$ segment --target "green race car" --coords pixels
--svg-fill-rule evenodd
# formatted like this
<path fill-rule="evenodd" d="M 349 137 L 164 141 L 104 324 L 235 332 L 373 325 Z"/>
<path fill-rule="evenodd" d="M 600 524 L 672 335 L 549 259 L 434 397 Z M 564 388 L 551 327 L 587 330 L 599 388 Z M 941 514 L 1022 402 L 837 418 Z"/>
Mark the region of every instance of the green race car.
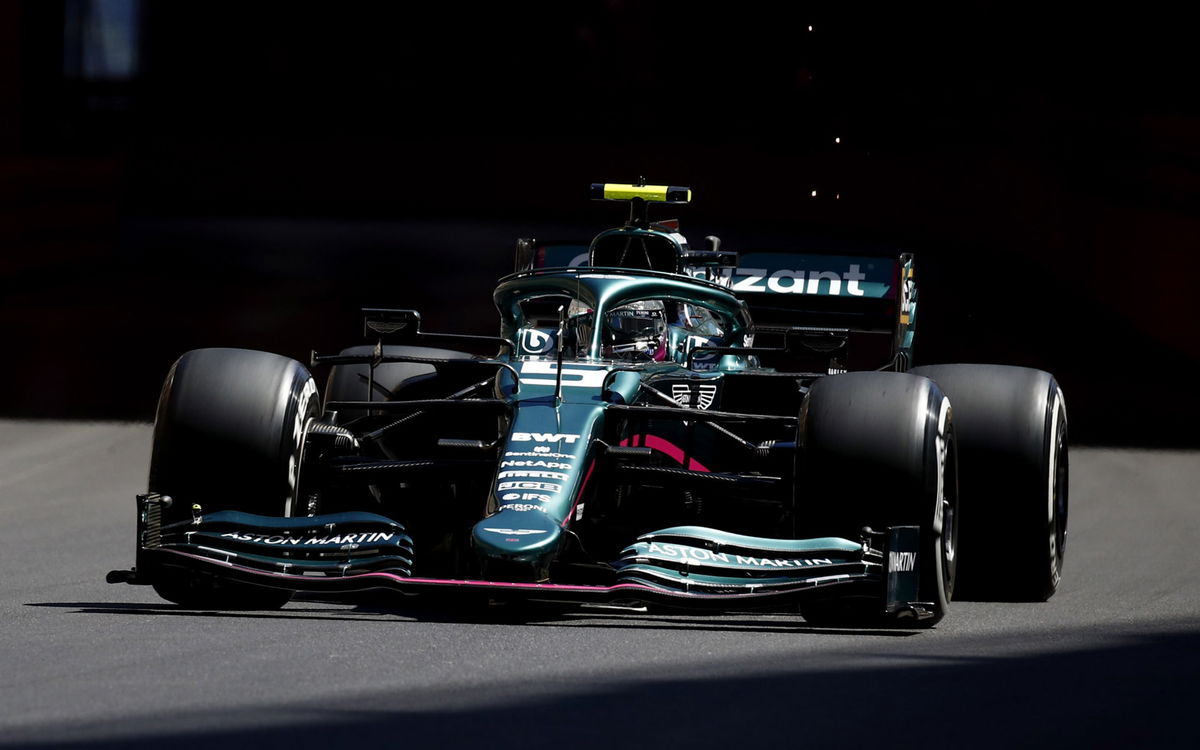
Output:
<path fill-rule="evenodd" d="M 791 609 L 813 624 L 929 626 L 943 618 L 954 595 L 1041 601 L 1054 593 L 1061 573 L 1067 516 L 1067 418 L 1061 389 L 1047 372 L 996 365 L 910 366 L 917 305 L 912 258 L 726 252 L 715 236 L 693 251 L 675 223 L 649 220 L 650 203 L 687 203 L 692 191 L 671 186 L 596 184 L 591 197 L 630 203 L 630 220 L 585 244 L 517 241 L 516 272 L 500 280 L 494 294 L 501 324 L 498 337 L 424 333 L 415 310 L 365 309 L 366 344 L 311 358 L 310 366 L 330 368 L 322 399 L 307 367 L 280 355 L 237 349 L 202 349 L 183 354 L 166 377 L 157 413 L 148 492 L 138 497 L 137 567 L 109 574 L 109 580 L 152 585 L 162 597 L 190 608 L 282 607 L 295 592 L 335 593 L 379 588 L 405 594 L 451 591 L 493 599 L 633 604 L 721 611 Z"/>

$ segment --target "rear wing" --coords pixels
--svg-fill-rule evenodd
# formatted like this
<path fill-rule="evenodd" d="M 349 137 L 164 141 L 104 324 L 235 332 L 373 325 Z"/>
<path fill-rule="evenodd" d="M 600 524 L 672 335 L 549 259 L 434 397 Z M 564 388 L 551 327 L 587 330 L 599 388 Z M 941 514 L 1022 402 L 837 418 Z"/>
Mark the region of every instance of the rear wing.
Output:
<path fill-rule="evenodd" d="M 749 305 L 759 335 L 755 347 L 786 349 L 788 354 L 762 360 L 764 365 L 789 370 L 810 371 L 819 367 L 832 372 L 871 369 L 907 369 L 910 362 L 917 298 L 913 272 L 913 256 L 905 252 L 894 257 L 882 257 L 776 252 L 742 252 L 737 268 L 688 268 L 688 274 L 727 286 Z"/>

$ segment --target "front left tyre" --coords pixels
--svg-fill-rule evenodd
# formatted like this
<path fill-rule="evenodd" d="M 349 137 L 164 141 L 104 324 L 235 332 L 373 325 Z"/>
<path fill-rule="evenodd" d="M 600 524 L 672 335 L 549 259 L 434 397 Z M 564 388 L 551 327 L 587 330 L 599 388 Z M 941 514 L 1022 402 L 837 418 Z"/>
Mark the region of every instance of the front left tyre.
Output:
<path fill-rule="evenodd" d="M 1043 601 L 1055 594 L 1061 580 L 1067 531 L 1069 460 L 1066 402 L 1057 380 L 1046 371 L 1014 366 L 969 364 L 922 366 L 911 371 L 935 380 L 954 405 L 961 457 L 961 484 L 970 512 L 962 530 L 961 597 L 992 600 Z"/>
<path fill-rule="evenodd" d="M 172 366 L 163 385 L 156 416 L 148 489 L 171 497 L 173 501 L 163 524 L 186 520 L 197 504 L 203 513 L 231 510 L 274 516 L 300 514 L 300 470 L 307 422 L 317 415 L 318 401 L 315 383 L 305 367 L 293 359 L 265 352 L 223 348 L 189 350 Z M 209 609 L 272 609 L 284 606 L 292 592 L 226 581 L 176 568 L 162 567 L 151 572 L 154 588 L 163 598 L 186 607 Z"/>

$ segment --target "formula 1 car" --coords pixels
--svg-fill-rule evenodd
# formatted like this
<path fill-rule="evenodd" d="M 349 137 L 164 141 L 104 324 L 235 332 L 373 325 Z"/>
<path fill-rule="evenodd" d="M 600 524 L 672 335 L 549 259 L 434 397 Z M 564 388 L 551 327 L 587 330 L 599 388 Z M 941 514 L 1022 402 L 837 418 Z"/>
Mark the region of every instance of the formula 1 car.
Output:
<path fill-rule="evenodd" d="M 715 236 L 693 251 L 675 222 L 649 221 L 648 203 L 687 203 L 692 191 L 670 186 L 597 184 L 591 197 L 629 202 L 630 219 L 583 245 L 518 240 L 515 273 L 500 280 L 493 296 L 501 318 L 499 337 L 425 333 L 416 310 L 365 309 L 365 343 L 331 355 L 312 353 L 310 366 L 330 366 L 322 406 L 313 377 L 300 361 L 261 351 L 211 348 L 186 352 L 166 376 L 157 411 L 147 493 L 137 497 L 137 566 L 109 573 L 109 581 L 151 585 L 165 599 L 193 609 L 282 607 L 296 591 L 323 595 L 380 588 L 408 595 L 447 591 L 489 599 L 631 604 L 724 611 L 790 608 L 814 624 L 931 626 L 943 617 L 955 591 L 982 598 L 1045 600 L 1058 586 L 1063 559 L 1068 499 L 1067 420 L 1063 395 L 1051 374 L 996 365 L 938 365 L 909 369 L 918 302 L 911 255 L 883 258 L 725 252 Z"/>

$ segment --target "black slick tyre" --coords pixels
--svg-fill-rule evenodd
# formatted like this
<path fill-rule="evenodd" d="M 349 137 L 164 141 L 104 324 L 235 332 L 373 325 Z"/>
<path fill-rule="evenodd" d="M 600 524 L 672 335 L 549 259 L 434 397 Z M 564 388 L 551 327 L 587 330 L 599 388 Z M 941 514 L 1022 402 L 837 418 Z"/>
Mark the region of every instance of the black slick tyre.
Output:
<path fill-rule="evenodd" d="M 997 365 L 953 364 L 920 367 L 911 371 L 935 380 L 950 399 L 955 413 L 959 441 L 961 490 L 969 511 L 962 529 L 961 598 L 1028 601 L 1044 601 L 1056 592 L 1061 578 L 1067 529 L 1069 462 L 1065 397 L 1052 375 L 1037 369 Z"/>
<path fill-rule="evenodd" d="M 433 364 L 410 362 L 392 362 L 379 364 L 371 377 L 368 364 L 347 364 L 334 366 L 330 371 L 324 392 L 326 402 L 347 401 L 392 401 L 403 390 L 405 398 L 439 397 L 447 395 L 445 377 L 440 375 Z M 386 356 L 407 356 L 434 359 L 468 359 L 471 355 L 456 351 L 438 348 L 403 345 L 385 345 L 382 352 Z M 341 356 L 368 356 L 375 350 L 373 346 L 361 345 L 341 350 Z M 366 413 L 358 410 L 341 410 L 337 418 L 343 423 Z"/>
<path fill-rule="evenodd" d="M 855 539 L 864 526 L 881 532 L 890 526 L 920 526 L 920 547 L 917 560 L 920 581 L 918 596 L 932 616 L 903 623 L 921 627 L 933 626 L 945 616 L 954 590 L 957 564 L 957 525 L 958 517 L 955 428 L 949 400 L 931 379 L 902 373 L 858 372 L 825 377 L 815 382 L 801 409 L 802 466 L 797 485 L 797 512 L 812 532 Z M 806 620 L 817 625 L 869 626 L 886 624 L 880 595 L 856 599 L 841 597 L 807 604 L 800 609 Z"/>
<path fill-rule="evenodd" d="M 156 418 L 148 488 L 174 499 L 164 523 L 186 520 L 195 504 L 205 513 L 224 509 L 274 516 L 292 515 L 300 503 L 299 475 L 307 421 L 317 415 L 318 401 L 314 380 L 302 364 L 289 358 L 260 351 L 216 348 L 188 351 L 170 369 L 160 396 Z M 226 609 L 277 609 L 290 599 L 291 592 L 213 579 L 186 571 L 166 568 L 154 572 L 154 589 L 166 599 L 187 607 Z"/>

